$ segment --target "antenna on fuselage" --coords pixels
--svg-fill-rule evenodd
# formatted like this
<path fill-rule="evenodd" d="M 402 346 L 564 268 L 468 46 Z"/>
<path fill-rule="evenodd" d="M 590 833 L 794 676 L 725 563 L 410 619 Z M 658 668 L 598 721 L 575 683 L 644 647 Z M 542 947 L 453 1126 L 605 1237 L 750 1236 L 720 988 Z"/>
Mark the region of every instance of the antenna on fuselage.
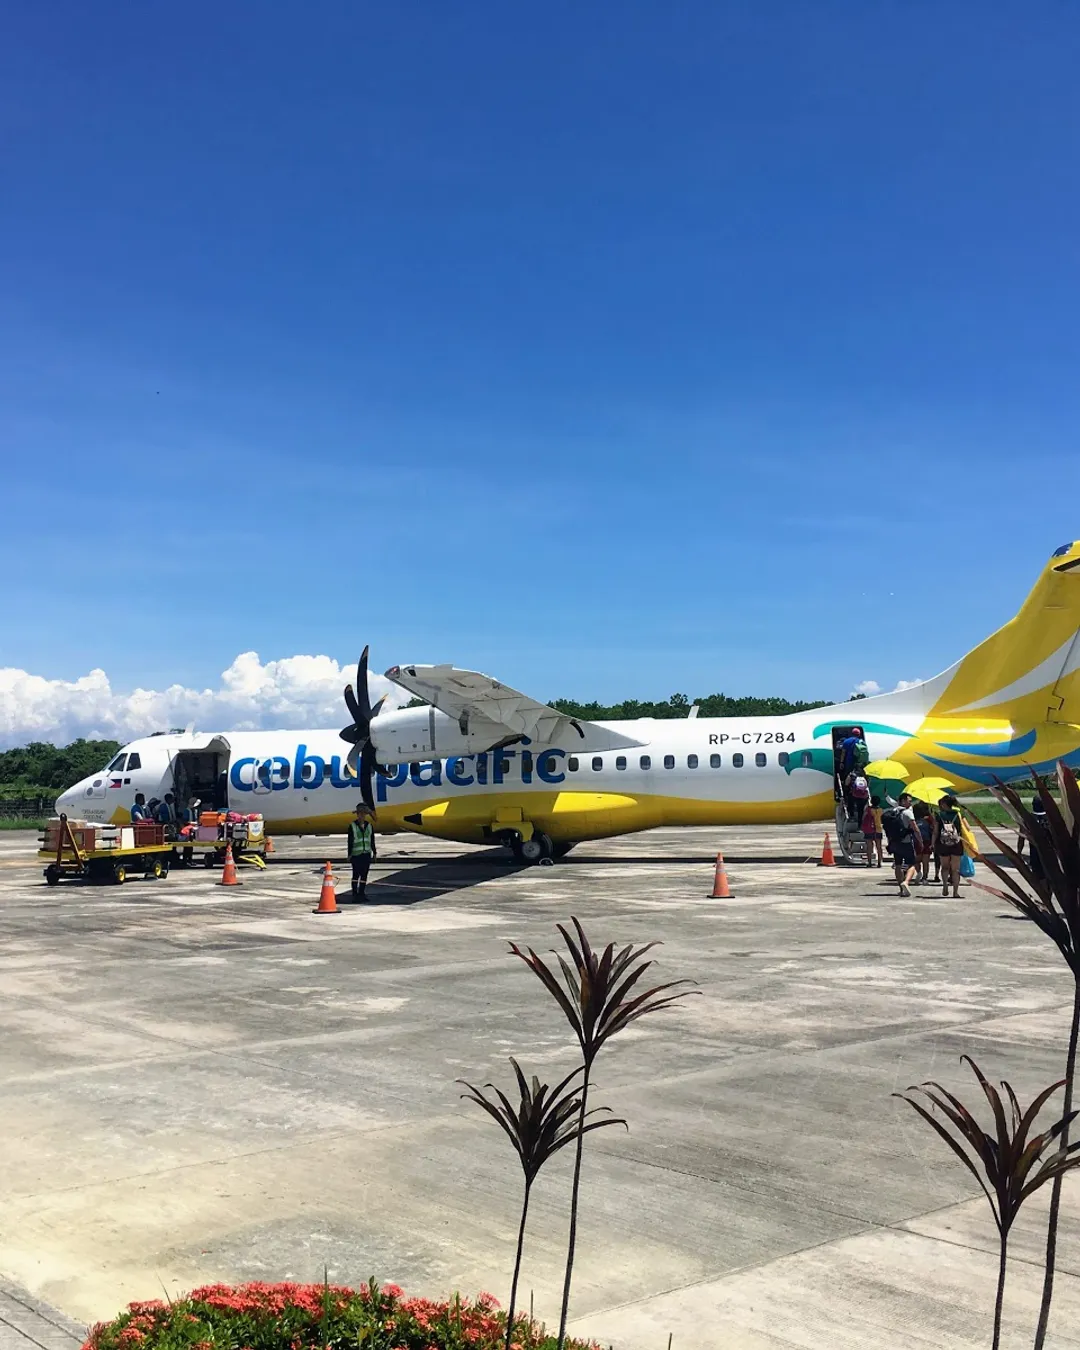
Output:
<path fill-rule="evenodd" d="M 696 704 L 693 704 L 690 709 L 688 715 L 688 719 L 696 719 L 699 713 L 700 705 Z"/>

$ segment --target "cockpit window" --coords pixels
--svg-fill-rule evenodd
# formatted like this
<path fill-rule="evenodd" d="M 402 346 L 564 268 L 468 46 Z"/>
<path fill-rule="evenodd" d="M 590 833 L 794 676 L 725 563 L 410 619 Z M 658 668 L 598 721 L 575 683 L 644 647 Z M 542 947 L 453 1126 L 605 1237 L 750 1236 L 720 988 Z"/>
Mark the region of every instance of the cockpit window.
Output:
<path fill-rule="evenodd" d="M 127 757 L 126 753 L 120 753 L 107 767 L 106 772 L 121 772 L 124 768 Z"/>
<path fill-rule="evenodd" d="M 141 759 L 139 753 L 133 751 L 128 758 L 127 771 L 131 772 L 141 768 Z"/>

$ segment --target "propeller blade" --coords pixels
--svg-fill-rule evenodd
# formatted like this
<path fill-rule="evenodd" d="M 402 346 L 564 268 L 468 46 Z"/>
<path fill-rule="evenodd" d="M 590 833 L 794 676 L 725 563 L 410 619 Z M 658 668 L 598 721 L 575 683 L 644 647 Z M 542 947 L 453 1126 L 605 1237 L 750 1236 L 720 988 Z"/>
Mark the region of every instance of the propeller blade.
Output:
<path fill-rule="evenodd" d="M 362 713 L 351 684 L 347 684 L 344 689 L 344 698 L 349 712 L 355 723 L 360 724 Z"/>
<path fill-rule="evenodd" d="M 368 666 L 369 646 L 365 645 L 358 664 L 357 673 L 357 699 L 361 715 L 355 719 L 366 731 L 372 715 L 368 682 Z"/>
<path fill-rule="evenodd" d="M 346 765 L 353 775 L 357 775 L 358 771 L 358 762 L 362 753 L 361 747 L 358 741 L 354 741 L 346 757 Z"/>
<path fill-rule="evenodd" d="M 339 731 L 339 737 L 343 740 L 351 744 L 359 743 L 363 738 L 362 734 L 355 724 L 351 724 Z"/>
<path fill-rule="evenodd" d="M 375 809 L 373 789 L 373 776 L 375 769 L 375 750 L 371 742 L 367 740 L 360 755 L 360 762 L 359 769 L 361 796 L 366 805 L 373 810 Z"/>

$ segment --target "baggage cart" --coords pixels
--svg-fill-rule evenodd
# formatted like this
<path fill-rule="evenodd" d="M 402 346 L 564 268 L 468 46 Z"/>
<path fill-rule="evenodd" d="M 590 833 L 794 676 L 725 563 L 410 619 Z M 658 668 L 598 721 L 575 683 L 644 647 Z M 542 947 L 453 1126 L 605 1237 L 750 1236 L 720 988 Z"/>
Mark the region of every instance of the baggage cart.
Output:
<path fill-rule="evenodd" d="M 201 824 L 195 836 L 175 840 L 175 859 L 185 866 L 194 866 L 199 857 L 206 868 L 220 867 L 224 865 L 226 847 L 231 844 L 235 862 L 265 868 L 266 837 L 262 817 L 252 821 L 219 821 L 212 827 Z"/>
<path fill-rule="evenodd" d="M 49 821 L 42 839 L 38 857 L 48 862 L 43 875 L 48 885 L 57 885 L 61 879 L 80 879 L 92 882 L 122 884 L 131 876 L 140 874 L 148 878 L 161 878 L 168 874 L 172 856 L 173 843 L 165 841 L 165 827 L 147 822 L 137 822 L 129 826 L 73 825 L 63 813 L 57 821 Z"/>

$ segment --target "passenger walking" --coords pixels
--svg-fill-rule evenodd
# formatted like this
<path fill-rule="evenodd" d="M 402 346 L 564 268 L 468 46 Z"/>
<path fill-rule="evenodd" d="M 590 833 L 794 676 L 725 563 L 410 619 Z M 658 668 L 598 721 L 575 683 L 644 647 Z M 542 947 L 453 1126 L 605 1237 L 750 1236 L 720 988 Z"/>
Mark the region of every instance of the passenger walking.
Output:
<path fill-rule="evenodd" d="M 949 795 L 941 797 L 934 819 L 935 829 L 934 842 L 941 859 L 941 869 L 942 897 L 948 897 L 951 883 L 953 898 L 959 898 L 960 868 L 964 852 L 963 825 L 956 797 Z"/>
<path fill-rule="evenodd" d="M 870 794 L 868 781 L 859 769 L 853 769 L 845 781 L 845 792 L 848 805 L 848 814 L 854 820 L 860 822 L 869 803 Z"/>
<path fill-rule="evenodd" d="M 1045 874 L 1038 844 L 1048 842 L 1048 826 L 1046 809 L 1041 797 L 1036 796 L 1032 798 L 1030 809 L 1035 822 L 1031 837 L 1027 838 L 1030 848 L 1030 865 L 1033 875 L 1040 880 Z"/>
<path fill-rule="evenodd" d="M 901 897 L 910 897 L 910 885 L 917 872 L 917 845 L 918 833 L 911 808 L 911 798 L 905 794 L 899 799 L 899 803 L 883 813 L 882 821 L 884 832 L 889 842 L 889 850 L 893 860 L 894 873 Z"/>
<path fill-rule="evenodd" d="M 880 847 L 880 834 L 877 829 L 877 824 L 874 810 L 868 802 L 864 810 L 860 826 L 864 840 L 864 850 L 866 858 L 866 865 L 871 868 L 875 865 L 875 840 L 877 840 L 878 866 L 881 866 Z"/>
<path fill-rule="evenodd" d="M 856 766 L 856 756 L 857 748 L 861 745 L 865 748 L 862 729 L 855 726 L 839 743 L 841 780 L 844 781 Z M 863 763 L 869 762 L 867 758 Z"/>
<path fill-rule="evenodd" d="M 919 838 L 918 845 L 919 874 L 916 880 L 920 883 L 928 883 L 930 863 L 934 853 L 934 822 L 930 808 L 924 803 L 920 802 L 914 809 L 914 816 Z"/>
<path fill-rule="evenodd" d="M 883 810 L 880 795 L 871 795 L 869 809 L 871 814 L 873 825 L 872 839 L 875 849 L 878 867 L 883 866 L 883 835 L 882 822 Z"/>
<path fill-rule="evenodd" d="M 356 804 L 355 820 L 350 824 L 348 834 L 348 849 L 352 872 L 351 888 L 354 901 L 361 902 L 366 899 L 366 883 L 371 865 L 376 855 L 374 831 L 373 827 L 374 813 L 364 802 Z"/>

